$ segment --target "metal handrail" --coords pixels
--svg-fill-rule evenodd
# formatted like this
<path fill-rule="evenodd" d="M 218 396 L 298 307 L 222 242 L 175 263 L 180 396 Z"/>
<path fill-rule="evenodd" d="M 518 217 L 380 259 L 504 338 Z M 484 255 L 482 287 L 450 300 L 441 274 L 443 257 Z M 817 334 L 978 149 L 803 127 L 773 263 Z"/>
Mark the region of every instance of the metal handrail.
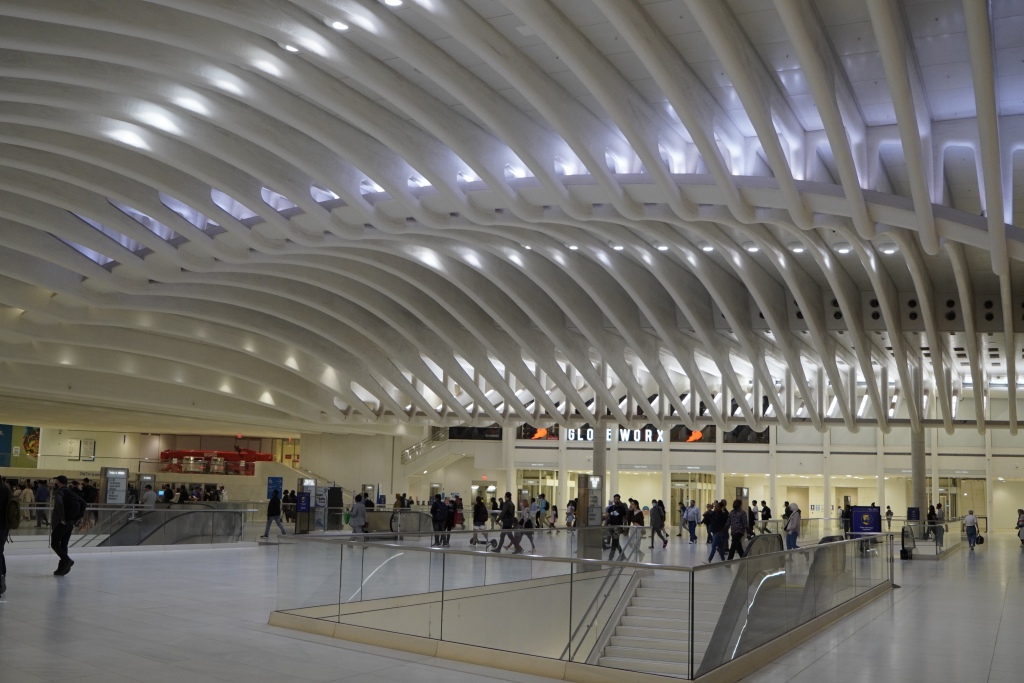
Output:
<path fill-rule="evenodd" d="M 607 573 L 594 597 L 583 614 L 578 625 L 570 634 L 566 647 L 562 652 L 559 659 L 564 659 L 568 655 L 570 659 L 576 657 L 586 637 L 594 625 L 602 609 L 611 595 L 610 580 L 612 585 L 619 579 L 625 570 L 623 565 Z M 639 549 L 641 545 L 642 533 L 627 531 L 629 538 L 627 538 L 627 551 L 635 540 L 635 547 L 630 555 L 639 554 Z M 584 631 L 575 650 L 569 653 L 572 643 L 579 635 L 580 629 Z M 584 626 L 584 622 L 593 608 L 593 615 L 589 623 Z M 611 533 L 618 533 L 617 529 Z M 625 551 L 621 555 L 626 556 Z M 635 527 L 626 527 L 630 529 Z"/>
<path fill-rule="evenodd" d="M 402 451 L 401 460 L 402 464 L 407 464 L 420 457 L 430 452 L 443 443 L 448 442 L 448 429 L 444 428 L 440 428 L 426 438 Z"/>

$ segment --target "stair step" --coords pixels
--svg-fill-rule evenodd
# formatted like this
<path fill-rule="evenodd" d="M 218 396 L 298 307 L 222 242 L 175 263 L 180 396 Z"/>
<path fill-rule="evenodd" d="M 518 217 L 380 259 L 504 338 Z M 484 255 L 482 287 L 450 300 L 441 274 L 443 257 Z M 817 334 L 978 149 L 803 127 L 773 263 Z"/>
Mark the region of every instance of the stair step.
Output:
<path fill-rule="evenodd" d="M 602 657 L 597 661 L 600 666 L 638 672 L 679 676 L 686 676 L 690 673 L 688 664 L 673 663 L 614 657 Z"/>
<path fill-rule="evenodd" d="M 620 624 L 624 626 L 635 626 L 653 628 L 662 628 L 673 631 L 688 631 L 689 627 L 689 618 L 678 618 L 659 617 L 643 616 L 634 616 L 626 614 L 621 619 Z"/>
<path fill-rule="evenodd" d="M 630 659 L 676 663 L 688 663 L 688 654 L 685 649 L 679 650 L 664 649 L 660 648 L 650 649 L 616 646 L 607 646 L 602 657 Z"/>
<path fill-rule="evenodd" d="M 689 608 L 675 609 L 668 609 L 638 606 L 632 604 L 626 607 L 625 616 L 661 618 L 665 619 L 682 620 L 687 623 L 689 622 Z M 710 608 L 704 608 L 698 605 L 694 611 L 694 622 L 696 623 L 716 620 L 722 610 L 721 606 Z"/>
<path fill-rule="evenodd" d="M 615 634 L 609 640 L 609 647 L 616 647 L 643 650 L 665 650 L 673 652 L 685 652 L 689 644 L 684 640 L 673 640 L 654 638 L 629 636 Z M 699 654 L 704 651 L 709 641 L 709 637 L 699 638 L 695 637 L 694 648 Z"/>

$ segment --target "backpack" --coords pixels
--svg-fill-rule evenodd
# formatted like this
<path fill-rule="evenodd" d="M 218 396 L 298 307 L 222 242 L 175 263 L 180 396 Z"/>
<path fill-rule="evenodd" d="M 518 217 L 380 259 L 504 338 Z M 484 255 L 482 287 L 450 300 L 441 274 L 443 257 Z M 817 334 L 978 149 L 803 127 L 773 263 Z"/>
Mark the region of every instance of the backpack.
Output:
<path fill-rule="evenodd" d="M 87 506 L 87 504 L 84 499 L 72 490 L 65 488 L 65 492 L 63 498 L 63 503 L 65 523 L 73 525 L 80 521 L 84 516 Z"/>
<path fill-rule="evenodd" d="M 21 517 L 21 510 L 20 503 L 12 493 L 7 506 L 6 517 L 7 528 L 11 530 L 17 529 L 20 527 Z"/>

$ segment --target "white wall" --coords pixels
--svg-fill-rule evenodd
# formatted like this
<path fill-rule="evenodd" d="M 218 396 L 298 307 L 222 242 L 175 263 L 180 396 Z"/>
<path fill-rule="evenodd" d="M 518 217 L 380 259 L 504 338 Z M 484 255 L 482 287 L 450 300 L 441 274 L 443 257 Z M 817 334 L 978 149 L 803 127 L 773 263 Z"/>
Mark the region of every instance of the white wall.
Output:
<path fill-rule="evenodd" d="M 408 482 L 399 480 L 402 469 L 399 459 L 403 444 L 394 437 L 387 435 L 364 436 L 360 435 L 303 434 L 301 439 L 302 449 L 301 467 L 333 481 L 347 490 L 358 490 L 364 484 L 380 485 L 380 491 L 386 495 L 388 501 L 392 501 L 394 492 L 406 492 Z"/>
<path fill-rule="evenodd" d="M 1014 481 L 994 482 L 993 489 L 993 510 L 988 519 L 990 529 L 1014 529 L 1017 517 L 1017 509 L 1024 508 L 1024 481 Z"/>
<path fill-rule="evenodd" d="M 100 467 L 127 467 L 134 471 L 138 471 L 137 462 L 142 451 L 142 442 L 141 435 L 136 433 L 120 433 L 64 430 L 44 428 L 40 434 L 40 453 L 37 465 L 40 469 L 94 468 L 98 471 Z M 70 439 L 94 439 L 96 443 L 96 458 L 94 462 L 72 460 L 69 456 L 69 443 Z"/>

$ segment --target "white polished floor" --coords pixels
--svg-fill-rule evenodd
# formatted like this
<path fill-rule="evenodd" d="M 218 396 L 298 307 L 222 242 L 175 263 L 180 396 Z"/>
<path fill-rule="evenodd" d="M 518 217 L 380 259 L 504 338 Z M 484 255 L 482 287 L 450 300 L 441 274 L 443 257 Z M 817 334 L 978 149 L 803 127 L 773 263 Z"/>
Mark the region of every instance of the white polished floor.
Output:
<path fill-rule="evenodd" d="M 276 602 L 276 547 L 80 554 L 72 572 L 61 580 L 51 575 L 57 563 L 52 555 L 8 556 L 8 592 L 0 606 L 0 678 L 21 683 L 66 680 L 71 671 L 77 681 L 115 683 L 138 680 L 178 683 L 183 679 L 256 683 L 284 680 L 330 682 L 370 675 L 375 682 L 547 681 L 539 678 L 348 643 L 269 627 L 265 623 Z M 1024 617 L 1024 553 L 1013 534 L 991 533 L 989 542 L 972 554 L 964 551 L 943 562 L 896 562 L 896 579 L 903 587 L 819 635 L 747 679 L 751 681 L 976 681 L 1020 681 L 1024 655 L 1019 636 Z"/>

